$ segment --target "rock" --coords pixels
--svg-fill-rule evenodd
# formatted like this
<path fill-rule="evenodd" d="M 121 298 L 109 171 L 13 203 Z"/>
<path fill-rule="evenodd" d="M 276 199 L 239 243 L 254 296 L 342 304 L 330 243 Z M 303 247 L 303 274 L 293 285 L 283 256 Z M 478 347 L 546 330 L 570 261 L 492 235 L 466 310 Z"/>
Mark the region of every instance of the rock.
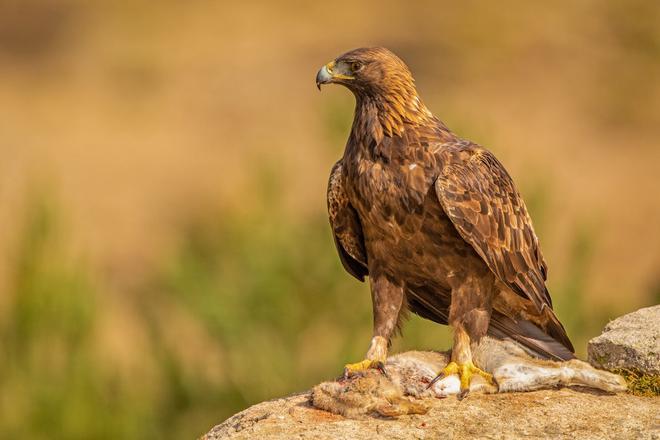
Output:
<path fill-rule="evenodd" d="M 601 335 L 589 341 L 588 346 L 588 360 L 595 367 L 609 370 L 624 369 L 630 370 L 647 375 L 660 375 L 660 305 L 656 305 L 622 316 L 607 324 Z"/>
<path fill-rule="evenodd" d="M 588 390 L 567 388 L 558 390 L 546 390 L 524 393 L 511 393 L 484 395 L 471 395 L 462 401 L 452 397 L 444 399 L 431 399 L 429 412 L 424 415 L 403 416 L 396 419 L 370 418 L 362 420 L 349 419 L 314 408 L 309 403 L 309 392 L 257 404 L 233 416 L 215 427 L 202 438 L 206 440 L 225 439 L 368 439 L 433 439 L 437 438 L 456 439 L 486 438 L 501 439 L 523 438 L 584 439 L 660 439 L 660 397 L 638 397 L 627 394 L 610 395 Z"/>
<path fill-rule="evenodd" d="M 452 397 L 443 399 L 425 398 L 423 402 L 428 411 L 424 414 L 403 415 L 397 418 L 367 417 L 353 419 L 314 408 L 310 403 L 310 391 L 257 404 L 231 417 L 204 435 L 203 440 L 228 439 L 341 439 L 345 438 L 392 439 L 464 439 L 481 438 L 504 439 L 527 438 L 572 439 L 649 439 L 660 440 L 660 402 L 656 384 L 647 398 L 628 393 L 611 394 L 584 388 L 551 389 L 522 393 L 472 394 L 462 401 Z M 636 371 L 647 379 L 657 380 L 660 373 L 660 306 L 653 306 L 624 316 L 609 323 L 601 336 L 590 340 L 588 348 L 589 360 L 593 366 L 612 370 L 623 368 Z M 629 381 L 629 390 L 634 390 Z"/>

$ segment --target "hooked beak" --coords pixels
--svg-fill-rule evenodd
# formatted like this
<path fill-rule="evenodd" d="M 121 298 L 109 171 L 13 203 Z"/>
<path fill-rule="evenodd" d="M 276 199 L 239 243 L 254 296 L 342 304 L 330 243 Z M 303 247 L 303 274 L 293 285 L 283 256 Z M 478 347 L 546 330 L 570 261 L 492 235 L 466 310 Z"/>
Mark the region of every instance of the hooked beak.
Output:
<path fill-rule="evenodd" d="M 330 83 L 332 79 L 332 75 L 329 70 L 328 65 L 324 65 L 318 72 L 316 76 L 316 84 L 318 89 L 321 90 L 321 85 L 324 84 Z M 332 62 L 328 64 L 333 64 Z"/>
<path fill-rule="evenodd" d="M 316 79 L 316 84 L 318 89 L 320 90 L 322 84 L 326 84 L 334 82 L 337 80 L 350 80 L 354 79 L 354 77 L 345 73 L 341 72 L 342 68 L 340 63 L 339 69 L 335 69 L 336 65 L 335 61 L 331 61 L 320 69 L 317 74 Z"/>

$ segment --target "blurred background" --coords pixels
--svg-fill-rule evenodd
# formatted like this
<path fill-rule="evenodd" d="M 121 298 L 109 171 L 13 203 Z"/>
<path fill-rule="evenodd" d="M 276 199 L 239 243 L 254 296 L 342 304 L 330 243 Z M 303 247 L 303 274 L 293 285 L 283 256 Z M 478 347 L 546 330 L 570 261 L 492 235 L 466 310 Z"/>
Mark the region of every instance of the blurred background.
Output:
<path fill-rule="evenodd" d="M 660 2 L 637 0 L 411 2 L 292 2 L 0 0 L 0 437 L 37 439 L 192 439 L 248 404 L 306 389 L 341 372 L 344 363 L 362 359 L 371 334 L 371 308 L 368 287 L 345 274 L 336 255 L 326 216 L 325 188 L 331 164 L 341 156 L 352 118 L 354 99 L 344 88 L 327 86 L 320 95 L 313 82 L 318 68 L 344 51 L 360 46 L 385 45 L 409 63 L 427 106 L 458 134 L 489 147 L 509 169 L 528 203 L 550 269 L 549 286 L 559 314 L 582 357 L 587 343 L 611 317 L 660 302 Z M 412 316 L 393 349 L 445 349 L 451 344 L 447 329 Z"/>

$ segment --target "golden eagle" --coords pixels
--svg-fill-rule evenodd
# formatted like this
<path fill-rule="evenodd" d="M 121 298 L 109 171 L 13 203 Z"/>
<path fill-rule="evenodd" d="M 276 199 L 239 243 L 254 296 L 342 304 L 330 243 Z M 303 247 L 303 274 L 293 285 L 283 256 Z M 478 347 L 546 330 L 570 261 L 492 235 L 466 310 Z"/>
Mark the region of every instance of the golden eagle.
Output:
<path fill-rule="evenodd" d="M 372 295 L 374 322 L 373 337 L 364 361 L 345 366 L 347 374 L 381 365 L 386 358 L 390 339 L 408 310 L 433 321 L 451 326 L 454 331 L 452 361 L 438 376 L 459 373 L 463 391 L 468 390 L 472 373 L 491 377 L 473 364 L 470 345 L 485 335 L 515 340 L 540 357 L 561 360 L 573 359 L 573 346 L 552 308 L 552 302 L 546 286 L 547 268 L 526 207 L 509 174 L 490 151 L 454 134 L 428 110 L 419 96 L 411 72 L 401 59 L 383 47 L 352 49 L 320 69 L 316 78 L 317 85 L 336 83 L 347 87 L 356 97 L 355 116 L 343 156 L 332 168 L 327 195 L 330 222 L 341 262 L 347 271 L 360 280 L 369 277 Z"/>

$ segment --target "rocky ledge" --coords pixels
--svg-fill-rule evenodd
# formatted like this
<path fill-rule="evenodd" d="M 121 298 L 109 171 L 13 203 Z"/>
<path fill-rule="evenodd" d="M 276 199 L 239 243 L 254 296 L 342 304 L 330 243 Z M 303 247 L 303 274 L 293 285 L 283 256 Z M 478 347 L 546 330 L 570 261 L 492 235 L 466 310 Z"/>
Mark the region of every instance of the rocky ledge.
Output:
<path fill-rule="evenodd" d="M 427 414 L 404 416 L 395 419 L 369 418 L 361 420 L 349 419 L 311 407 L 309 393 L 299 394 L 255 405 L 235 415 L 213 429 L 202 438 L 206 440 L 225 439 L 398 439 L 472 439 L 476 438 L 507 439 L 523 438 L 582 439 L 660 439 L 660 397 L 639 397 L 627 394 L 609 395 L 589 390 L 561 389 L 523 393 L 472 395 L 462 401 L 455 398 L 435 399 Z"/>
<path fill-rule="evenodd" d="M 477 438 L 500 439 L 535 438 L 562 439 L 649 439 L 660 440 L 660 399 L 657 395 L 659 365 L 658 360 L 660 333 L 660 306 L 654 306 L 626 315 L 609 323 L 602 335 L 590 341 L 588 349 L 590 361 L 594 366 L 619 372 L 628 371 L 645 381 L 647 397 L 629 393 L 611 394 L 580 387 L 536 391 L 523 393 L 471 394 L 462 402 L 454 397 L 424 401 L 430 410 L 424 415 L 407 415 L 396 418 L 367 417 L 360 419 L 351 419 L 314 408 L 310 402 L 310 391 L 257 404 L 231 417 L 215 427 L 202 438 L 206 440 L 225 439 L 424 439 L 470 439 Z"/>
<path fill-rule="evenodd" d="M 623 369 L 649 375 L 660 375 L 660 305 L 644 308 L 632 313 L 627 314 L 614 320 L 607 324 L 601 335 L 591 340 L 588 346 L 588 354 L 589 362 L 596 367 L 609 370 Z"/>

